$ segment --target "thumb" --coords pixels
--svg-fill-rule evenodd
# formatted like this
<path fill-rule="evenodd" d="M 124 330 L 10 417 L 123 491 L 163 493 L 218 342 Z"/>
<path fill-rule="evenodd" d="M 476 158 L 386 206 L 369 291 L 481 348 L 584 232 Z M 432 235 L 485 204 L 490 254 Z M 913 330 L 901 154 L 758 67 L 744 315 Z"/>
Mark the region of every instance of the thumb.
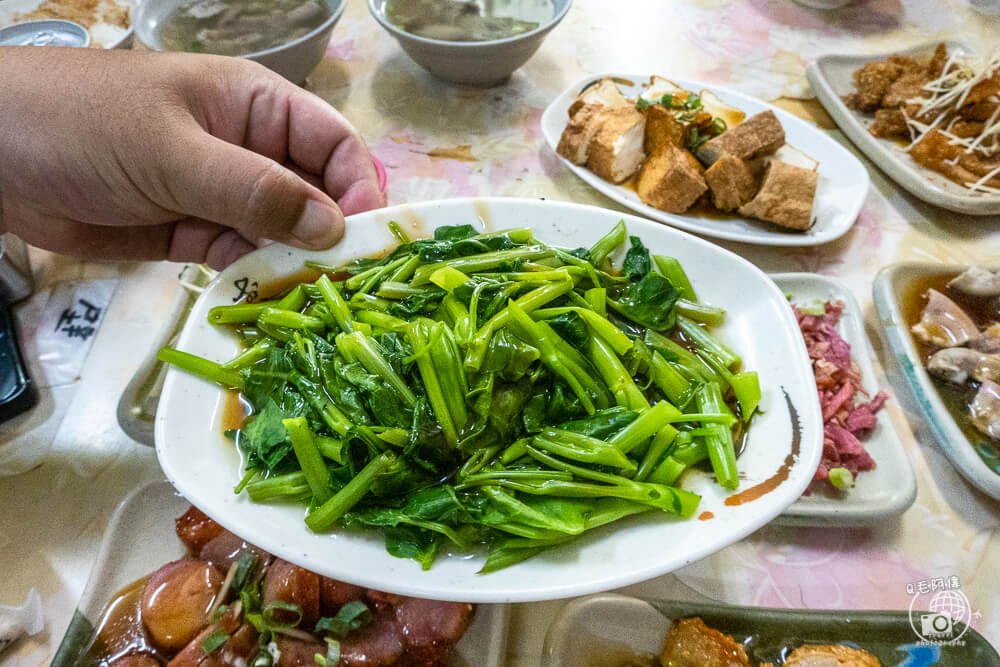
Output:
<path fill-rule="evenodd" d="M 292 171 L 269 158 L 209 135 L 198 128 L 185 133 L 190 140 L 178 142 L 176 148 L 169 151 L 177 157 L 166 161 L 164 183 L 170 200 L 169 207 L 181 214 L 210 221 L 236 229 L 248 240 L 270 239 L 305 249 L 325 249 L 338 242 L 344 233 L 344 216 L 335 202 L 318 188 L 308 183 Z"/>

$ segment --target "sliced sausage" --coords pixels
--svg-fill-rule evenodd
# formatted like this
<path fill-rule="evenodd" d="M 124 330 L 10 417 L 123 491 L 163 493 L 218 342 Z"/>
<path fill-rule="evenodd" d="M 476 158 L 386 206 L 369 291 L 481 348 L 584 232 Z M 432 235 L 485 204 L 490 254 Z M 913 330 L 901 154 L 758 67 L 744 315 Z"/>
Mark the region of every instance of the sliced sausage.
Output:
<path fill-rule="evenodd" d="M 408 654 L 417 660 L 432 661 L 439 660 L 450 652 L 463 635 L 471 622 L 474 608 L 472 604 L 439 601 L 404 597 L 395 606 L 395 614 L 401 632 L 408 647 Z"/>
<path fill-rule="evenodd" d="M 341 662 L 347 667 L 387 667 L 399 663 L 404 653 L 404 641 L 392 609 L 387 607 L 376 612 L 371 624 L 351 634 L 341 641 Z"/>
<path fill-rule="evenodd" d="M 227 572 L 232 564 L 238 559 L 241 552 L 245 550 L 249 550 L 261 559 L 268 559 L 270 555 L 255 546 L 246 542 L 231 532 L 224 530 L 206 543 L 198 552 L 199 559 L 210 563 L 221 572 Z"/>
<path fill-rule="evenodd" d="M 175 520 L 175 526 L 176 534 L 193 555 L 198 555 L 206 543 L 219 536 L 224 531 L 223 527 L 193 506 Z"/>
<path fill-rule="evenodd" d="M 121 657 L 112 662 L 109 667 L 160 667 L 160 663 L 154 658 L 146 654 L 135 654 Z"/>
<path fill-rule="evenodd" d="M 206 618 L 224 579 L 216 569 L 206 562 L 186 559 L 167 563 L 151 575 L 143 591 L 141 611 L 144 623 L 154 645 L 162 650 L 177 651 L 190 642 L 204 625 Z"/>
<path fill-rule="evenodd" d="M 240 617 L 233 606 L 218 622 L 205 627 L 178 653 L 168 662 L 167 667 L 201 667 L 205 661 L 207 657 L 202 646 L 203 641 L 210 635 L 218 630 L 223 630 L 231 635 L 240 629 Z"/>
<path fill-rule="evenodd" d="M 365 596 L 365 588 L 326 577 L 320 577 L 321 605 L 323 615 L 334 615 L 341 607 L 349 602 L 357 600 L 363 600 Z"/>
<path fill-rule="evenodd" d="M 199 667 L 245 667 L 250 664 L 252 658 L 258 653 L 258 633 L 252 625 L 243 624 L 230 637 L 224 644 L 199 663 Z"/>
<path fill-rule="evenodd" d="M 302 617 L 298 627 L 310 631 L 319 619 L 320 603 L 320 586 L 319 575 L 278 558 L 270 565 L 263 581 L 262 600 L 265 607 L 271 602 L 280 601 L 300 606 Z M 280 622 L 293 622 L 296 614 L 283 610 L 276 610 L 273 617 Z"/>
<path fill-rule="evenodd" d="M 315 655 L 326 656 L 328 646 L 324 643 L 299 640 L 284 636 L 279 636 L 276 641 L 280 655 L 276 667 L 316 667 Z"/>

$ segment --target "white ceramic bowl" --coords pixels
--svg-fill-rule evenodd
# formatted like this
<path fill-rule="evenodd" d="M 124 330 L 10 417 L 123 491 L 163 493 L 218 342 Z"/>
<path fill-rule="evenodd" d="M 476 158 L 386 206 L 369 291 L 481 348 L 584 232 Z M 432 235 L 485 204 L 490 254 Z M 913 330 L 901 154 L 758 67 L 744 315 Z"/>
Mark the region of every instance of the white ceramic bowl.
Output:
<path fill-rule="evenodd" d="M 241 56 L 264 65 L 293 82 L 299 84 L 304 82 L 309 73 L 319 64 L 329 43 L 332 30 L 342 15 L 346 5 L 346 0 L 323 0 L 331 12 L 330 16 L 320 25 L 305 35 L 271 48 Z M 164 50 L 159 39 L 159 25 L 179 6 L 191 0 L 142 0 L 134 13 L 132 22 L 138 39 L 148 48 L 160 51 Z"/>
<path fill-rule="evenodd" d="M 338 532 L 314 534 L 303 524 L 304 508 L 296 505 L 260 505 L 232 492 L 241 477 L 239 453 L 223 435 L 221 423 L 226 396 L 218 386 L 172 368 L 167 374 L 155 423 L 156 452 L 164 472 L 182 494 L 219 523 L 265 549 L 295 563 L 334 578 L 405 595 L 476 602 L 527 601 L 567 597 L 614 588 L 658 576 L 699 559 L 748 535 L 770 521 L 800 496 L 814 475 L 822 447 L 822 421 L 809 360 L 796 322 L 783 294 L 763 272 L 742 258 L 694 236 L 636 217 L 599 208 L 552 201 L 498 198 L 494 199 L 459 199 L 393 207 L 349 217 L 344 241 L 329 251 L 310 253 L 275 244 L 245 257 L 222 272 L 197 301 L 176 345 L 179 349 L 217 361 L 226 361 L 239 351 L 235 337 L 205 320 L 209 308 L 235 301 L 241 285 L 265 286 L 299 271 L 307 258 L 337 264 L 395 247 L 387 222 L 396 220 L 411 238 L 427 236 L 438 226 L 471 223 L 494 229 L 527 226 L 544 242 L 571 247 L 591 245 L 621 219 L 654 252 L 679 257 L 701 299 L 727 309 L 726 323 L 716 331 L 741 354 L 746 367 L 758 371 L 763 391 L 762 413 L 752 422 L 748 444 L 739 459 L 740 492 L 772 478 L 789 461 L 788 476 L 774 490 L 744 504 L 725 504 L 729 493 L 716 484 L 709 473 L 687 472 L 681 484 L 702 496 L 698 518 L 681 521 L 658 512 L 640 515 L 597 529 L 564 546 L 498 572 L 479 576 L 483 556 L 441 556 L 429 571 L 422 571 L 418 563 L 389 556 L 379 535 Z"/>
<path fill-rule="evenodd" d="M 562 20 L 572 5 L 572 0 L 551 0 L 553 7 L 553 17 L 532 31 L 502 39 L 473 42 L 458 42 L 427 38 L 404 31 L 390 22 L 386 16 L 386 6 L 390 0 L 368 0 L 368 7 L 371 14 L 387 32 L 395 38 L 406 53 L 419 65 L 439 78 L 455 83 L 479 87 L 487 87 L 501 84 L 535 53 L 548 33 Z"/>

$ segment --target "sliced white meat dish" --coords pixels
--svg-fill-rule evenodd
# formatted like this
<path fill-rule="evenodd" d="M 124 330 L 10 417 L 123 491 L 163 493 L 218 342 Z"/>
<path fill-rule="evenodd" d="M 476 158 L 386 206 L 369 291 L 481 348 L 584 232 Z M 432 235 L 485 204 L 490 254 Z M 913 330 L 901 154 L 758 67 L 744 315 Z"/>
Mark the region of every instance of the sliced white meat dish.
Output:
<path fill-rule="evenodd" d="M 912 327 L 912 332 L 925 342 L 941 347 L 953 347 L 963 345 L 972 339 L 978 337 L 980 332 L 971 318 L 953 301 L 937 290 L 929 289 L 927 294 L 928 302 L 923 311 L 920 322 Z"/>
<path fill-rule="evenodd" d="M 991 381 L 983 381 L 970 406 L 971 420 L 974 426 L 992 439 L 1000 441 L 1000 385 Z"/>
<path fill-rule="evenodd" d="M 988 380 L 1000 383 L 1000 354 L 988 354 L 963 347 L 940 349 L 930 357 L 927 364 L 928 371 L 935 376 L 955 384 L 965 384 L 970 378 L 980 382 Z"/>
<path fill-rule="evenodd" d="M 978 266 L 973 266 L 957 276 L 948 283 L 948 287 L 969 295 L 979 297 L 989 297 L 1000 296 L 1000 271 L 992 271 L 986 268 Z"/>

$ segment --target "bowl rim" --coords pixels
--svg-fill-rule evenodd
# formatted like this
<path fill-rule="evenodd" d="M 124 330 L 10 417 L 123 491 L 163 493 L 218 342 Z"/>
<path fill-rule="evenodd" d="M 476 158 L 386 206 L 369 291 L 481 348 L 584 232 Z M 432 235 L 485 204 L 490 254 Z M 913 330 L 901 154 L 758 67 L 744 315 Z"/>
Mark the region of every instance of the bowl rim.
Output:
<path fill-rule="evenodd" d="M 89 29 L 80 23 L 69 19 L 55 18 L 40 18 L 23 21 L 18 21 L 5 26 L 0 26 L 0 34 L 7 32 L 13 33 L 16 29 L 39 24 L 44 23 L 48 24 L 52 23 L 65 24 L 66 27 L 83 33 L 85 43 L 79 45 L 75 45 L 75 48 L 87 48 L 91 45 L 92 39 Z"/>
<path fill-rule="evenodd" d="M 232 57 L 251 59 L 272 55 L 298 45 L 311 39 L 325 31 L 330 30 L 341 17 L 346 8 L 347 0 L 319 0 L 328 5 L 335 1 L 338 5 L 331 11 L 331 15 L 321 24 L 309 32 L 297 38 L 266 49 Z M 130 20 L 132 29 L 142 44 L 151 49 L 158 52 L 169 52 L 158 44 L 154 46 L 142 38 L 145 31 L 142 27 L 144 23 L 140 18 L 154 2 L 153 0 L 145 0 L 136 3 L 134 18 Z M 220 55 L 207 53 L 204 55 Z"/>
<path fill-rule="evenodd" d="M 558 25 L 572 7 L 574 0 L 566 0 L 561 10 L 555 12 L 552 18 L 531 31 L 499 39 L 480 41 L 452 41 L 429 38 L 417 35 L 401 29 L 390 22 L 385 15 L 384 6 L 391 0 L 367 0 L 368 9 L 373 18 L 385 29 L 397 39 L 404 38 L 423 45 L 432 46 L 440 46 L 459 49 L 469 49 L 486 46 L 496 46 L 514 43 L 535 35 L 543 35 Z M 381 2 L 381 11 L 375 7 L 377 2 Z M 552 0 L 553 4 L 560 0 Z"/>

